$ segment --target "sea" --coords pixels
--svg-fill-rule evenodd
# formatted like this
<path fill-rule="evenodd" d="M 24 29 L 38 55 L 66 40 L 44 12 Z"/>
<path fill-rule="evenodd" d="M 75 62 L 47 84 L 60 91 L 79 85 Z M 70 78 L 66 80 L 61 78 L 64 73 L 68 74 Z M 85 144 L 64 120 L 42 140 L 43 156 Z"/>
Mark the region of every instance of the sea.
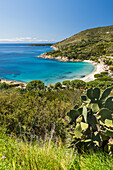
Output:
<path fill-rule="evenodd" d="M 54 51 L 52 50 L 54 49 L 49 46 L 27 46 L 30 44 L 0 44 L 0 78 L 3 79 L 14 80 L 24 82 L 29 82 L 33 80 L 39 80 L 44 81 L 45 85 L 49 85 L 50 83 L 54 85 L 57 82 L 61 82 L 65 80 L 69 80 L 78 79 L 84 77 L 94 71 L 94 67 L 92 64 L 84 62 L 63 62 L 51 59 L 45 59 L 36 57 L 39 56 L 43 53 L 50 51 Z"/>

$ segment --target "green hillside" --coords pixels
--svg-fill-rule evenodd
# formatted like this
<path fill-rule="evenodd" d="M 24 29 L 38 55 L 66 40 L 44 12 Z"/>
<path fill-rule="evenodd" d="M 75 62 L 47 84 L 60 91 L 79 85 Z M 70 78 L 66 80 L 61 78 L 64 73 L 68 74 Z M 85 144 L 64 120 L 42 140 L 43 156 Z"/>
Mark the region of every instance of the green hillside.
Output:
<path fill-rule="evenodd" d="M 50 56 L 56 57 L 60 56 L 62 57 L 66 57 L 69 59 L 87 59 L 91 58 L 95 60 L 98 56 L 103 55 L 113 56 L 113 26 L 109 26 L 105 27 L 100 27 L 86 30 L 72 36 L 62 41 L 55 44 L 53 45 L 59 49 L 57 50 L 52 52 L 48 52 L 47 55 L 52 55 Z"/>

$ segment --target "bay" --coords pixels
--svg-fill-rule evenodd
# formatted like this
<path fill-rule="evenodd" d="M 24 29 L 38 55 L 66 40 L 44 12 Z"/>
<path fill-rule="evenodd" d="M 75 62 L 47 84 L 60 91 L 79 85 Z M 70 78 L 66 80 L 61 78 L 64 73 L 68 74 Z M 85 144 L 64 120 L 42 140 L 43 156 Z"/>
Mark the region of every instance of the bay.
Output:
<path fill-rule="evenodd" d="M 61 62 L 56 60 L 52 60 L 40 58 L 36 57 L 43 53 L 54 50 L 49 46 L 28 46 L 28 44 L 0 44 L 0 78 L 3 79 L 15 80 L 19 81 L 28 82 L 32 80 L 41 80 L 47 85 L 51 84 L 50 83 L 54 84 L 59 81 L 61 82 L 65 80 L 79 79 L 89 74 L 94 71 L 94 67 L 92 64 L 84 62 Z"/>

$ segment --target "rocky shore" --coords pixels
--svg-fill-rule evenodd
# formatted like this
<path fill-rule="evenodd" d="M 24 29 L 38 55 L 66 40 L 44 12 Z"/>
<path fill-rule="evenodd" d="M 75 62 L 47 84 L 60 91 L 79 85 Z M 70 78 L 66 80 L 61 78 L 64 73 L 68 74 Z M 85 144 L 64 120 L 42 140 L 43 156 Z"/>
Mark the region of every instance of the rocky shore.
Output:
<path fill-rule="evenodd" d="M 69 59 L 66 57 L 60 57 L 62 56 L 55 57 L 48 55 L 46 55 L 46 52 L 45 54 L 41 54 L 41 55 L 37 57 L 41 58 L 39 57 L 47 59 L 53 59 L 65 62 L 82 62 L 84 60 L 76 59 Z"/>

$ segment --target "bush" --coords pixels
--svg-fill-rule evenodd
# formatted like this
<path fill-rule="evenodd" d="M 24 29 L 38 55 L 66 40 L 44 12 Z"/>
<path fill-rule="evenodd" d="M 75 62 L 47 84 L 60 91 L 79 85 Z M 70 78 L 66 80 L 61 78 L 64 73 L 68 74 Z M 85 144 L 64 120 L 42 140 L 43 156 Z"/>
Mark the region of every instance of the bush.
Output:
<path fill-rule="evenodd" d="M 87 82 L 87 88 L 91 88 L 96 87 L 103 89 L 106 89 L 108 87 L 113 87 L 113 82 L 108 80 L 109 81 L 103 81 L 96 79 L 93 81 Z"/>
<path fill-rule="evenodd" d="M 112 81 L 113 79 L 111 77 L 105 76 L 103 77 L 97 78 L 97 80 L 102 81 Z"/>
<path fill-rule="evenodd" d="M 85 82 L 82 80 L 72 80 L 71 83 L 72 87 L 79 88 L 85 88 L 86 86 L 86 82 Z"/>
<path fill-rule="evenodd" d="M 9 84 L 8 84 L 4 82 L 2 83 L 0 83 L 0 89 L 8 89 L 10 87 Z"/>
<path fill-rule="evenodd" d="M 108 72 L 106 70 L 105 72 L 101 72 L 101 75 L 106 76 L 108 75 Z"/>
<path fill-rule="evenodd" d="M 41 89 L 39 90 L 44 89 L 44 83 L 42 81 L 38 80 L 34 80 L 32 81 L 31 81 L 27 84 L 26 89 L 29 90 L 34 90 Z"/>
<path fill-rule="evenodd" d="M 54 89 L 62 88 L 62 84 L 59 82 L 57 82 L 54 87 L 56 88 Z"/>
<path fill-rule="evenodd" d="M 110 67 L 109 70 L 113 71 L 113 67 Z"/>
<path fill-rule="evenodd" d="M 3 129 L 4 126 L 10 134 L 12 132 L 18 135 L 22 133 L 24 133 L 29 137 L 30 134 L 35 134 L 40 137 L 44 138 L 46 134 L 50 132 L 53 127 L 55 126 L 55 136 L 60 136 L 63 140 L 66 136 L 65 123 L 64 124 L 65 117 L 67 113 L 75 103 L 79 102 L 80 92 L 76 91 L 77 92 L 73 92 L 66 90 L 56 91 L 56 90 L 51 92 L 45 91 L 34 91 L 36 90 L 30 91 L 25 91 L 19 92 L 19 91 L 12 88 L 12 89 L 7 90 L 0 92 L 0 125 Z"/>
<path fill-rule="evenodd" d="M 96 74 L 95 73 L 94 78 L 98 78 L 103 77 L 103 74 Z"/>
<path fill-rule="evenodd" d="M 70 85 L 70 80 L 66 80 L 65 82 L 64 80 L 62 84 L 68 86 Z"/>

